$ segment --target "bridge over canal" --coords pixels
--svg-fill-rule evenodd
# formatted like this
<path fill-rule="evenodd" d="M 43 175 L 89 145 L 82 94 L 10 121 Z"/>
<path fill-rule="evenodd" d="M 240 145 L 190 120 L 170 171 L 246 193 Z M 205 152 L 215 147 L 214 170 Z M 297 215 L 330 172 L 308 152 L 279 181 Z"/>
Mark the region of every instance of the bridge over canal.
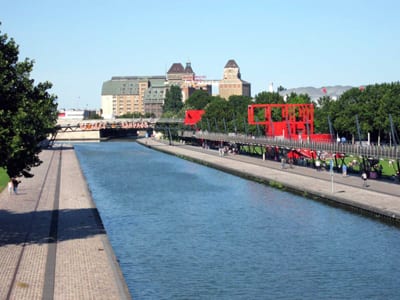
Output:
<path fill-rule="evenodd" d="M 342 143 L 332 142 L 332 143 L 302 140 L 294 140 L 261 136 L 249 136 L 241 134 L 221 133 L 187 130 L 190 127 L 184 126 L 184 119 L 168 118 L 142 118 L 138 119 L 121 119 L 99 120 L 59 120 L 55 140 L 92 139 L 106 139 L 111 136 L 123 136 L 130 135 L 135 136 L 153 133 L 153 131 L 162 131 L 170 140 L 179 139 L 191 142 L 198 143 L 204 141 L 222 145 L 259 146 L 263 149 L 270 147 L 275 147 L 288 150 L 293 149 L 309 149 L 316 152 L 324 152 L 332 154 L 338 153 L 356 156 L 380 158 L 398 160 L 400 159 L 400 149 L 396 146 L 364 146 L 357 144 Z"/>
<path fill-rule="evenodd" d="M 134 118 L 108 119 L 88 120 L 59 118 L 57 124 L 55 133 L 51 138 L 51 142 L 57 141 L 71 141 L 82 140 L 86 141 L 93 140 L 106 140 L 110 138 L 128 137 L 145 136 L 146 134 L 152 134 L 158 123 L 163 124 L 175 124 L 173 125 L 183 124 L 183 119 L 153 118 Z"/>

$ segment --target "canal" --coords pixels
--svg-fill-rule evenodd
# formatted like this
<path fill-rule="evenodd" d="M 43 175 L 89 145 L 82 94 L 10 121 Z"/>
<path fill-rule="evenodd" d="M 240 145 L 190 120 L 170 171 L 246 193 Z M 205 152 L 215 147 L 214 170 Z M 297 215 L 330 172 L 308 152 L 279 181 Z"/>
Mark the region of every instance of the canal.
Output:
<path fill-rule="evenodd" d="M 131 142 L 98 143 L 76 144 L 75 148 L 83 171 L 131 293 L 134 299 L 364 299 L 397 299 L 400 283 L 400 233 L 399 228 L 295 195 L 155 151 Z"/>

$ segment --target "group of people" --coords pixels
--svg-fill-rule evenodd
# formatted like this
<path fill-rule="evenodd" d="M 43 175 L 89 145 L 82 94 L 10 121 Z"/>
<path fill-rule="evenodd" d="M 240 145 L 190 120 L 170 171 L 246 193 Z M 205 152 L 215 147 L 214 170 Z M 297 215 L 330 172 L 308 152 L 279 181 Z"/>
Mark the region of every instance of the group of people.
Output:
<path fill-rule="evenodd" d="M 15 194 L 17 194 L 18 190 L 18 186 L 21 181 L 20 181 L 15 178 L 11 178 L 8 183 L 8 192 L 10 195 L 14 193 Z"/>

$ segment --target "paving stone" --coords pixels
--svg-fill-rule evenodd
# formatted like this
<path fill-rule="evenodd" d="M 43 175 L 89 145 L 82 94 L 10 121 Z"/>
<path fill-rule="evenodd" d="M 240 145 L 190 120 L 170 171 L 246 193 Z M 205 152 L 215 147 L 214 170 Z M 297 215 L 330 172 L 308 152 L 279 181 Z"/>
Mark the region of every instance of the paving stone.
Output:
<path fill-rule="evenodd" d="M 17 195 L 9 195 L 5 189 L 0 195 L 0 299 L 40 299 L 44 298 L 55 299 L 131 299 L 130 295 L 106 233 L 102 226 L 75 153 L 72 148 L 43 150 L 40 156 L 43 163 L 31 171 L 36 175 L 28 179 L 23 178 Z M 58 240 L 52 240 L 52 235 L 56 236 Z"/>

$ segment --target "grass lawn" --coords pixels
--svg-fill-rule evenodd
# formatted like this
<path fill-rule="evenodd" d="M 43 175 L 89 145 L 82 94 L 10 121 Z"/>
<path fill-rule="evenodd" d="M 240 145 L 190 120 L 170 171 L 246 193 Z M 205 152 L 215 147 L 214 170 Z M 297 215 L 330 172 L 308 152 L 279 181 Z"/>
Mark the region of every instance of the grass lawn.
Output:
<path fill-rule="evenodd" d="M 6 172 L 3 168 L 0 168 L 0 192 L 5 188 L 9 180 L 9 178 Z"/>
<path fill-rule="evenodd" d="M 397 168 L 396 160 L 391 162 L 387 159 L 379 159 L 379 165 L 382 166 L 382 175 L 385 177 L 390 177 L 396 174 Z M 360 167 L 362 164 L 362 160 L 360 157 L 354 156 L 348 156 L 345 158 L 345 162 L 347 166 L 354 161 L 356 161 L 356 163 L 353 167 L 353 172 L 360 172 Z M 262 155 L 263 151 L 262 147 L 258 146 L 252 147 L 246 146 L 241 149 L 251 154 Z M 337 160 L 338 164 L 342 163 L 341 162 L 341 159 Z"/>

